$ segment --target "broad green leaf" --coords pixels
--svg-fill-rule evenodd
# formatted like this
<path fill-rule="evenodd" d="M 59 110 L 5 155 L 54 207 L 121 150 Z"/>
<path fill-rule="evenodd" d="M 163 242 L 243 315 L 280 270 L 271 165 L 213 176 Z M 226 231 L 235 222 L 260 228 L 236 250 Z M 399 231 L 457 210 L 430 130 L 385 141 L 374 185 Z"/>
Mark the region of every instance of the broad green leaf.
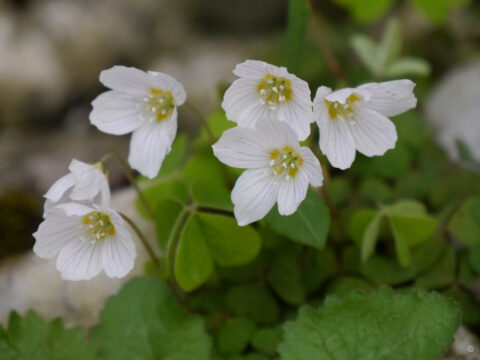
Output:
<path fill-rule="evenodd" d="M 476 215 L 478 210 L 480 207 L 480 198 L 476 197 L 472 197 L 463 203 L 463 204 L 456 212 L 448 224 L 448 229 L 451 235 L 457 240 L 468 246 L 473 246 L 476 244 L 480 243 L 480 217 Z"/>
<path fill-rule="evenodd" d="M 301 307 L 297 321 L 287 323 L 284 327 L 284 342 L 278 347 L 282 360 L 312 359 L 319 360 L 342 360 L 346 359 L 365 360 L 381 359 L 396 360 L 414 359 L 419 360 L 431 360 L 442 354 L 453 341 L 453 336 L 460 323 L 460 315 L 458 307 L 453 301 L 434 293 L 409 292 L 399 294 L 388 288 L 384 288 L 379 291 L 368 295 L 355 293 L 343 299 L 328 298 L 319 310 L 307 306 Z"/>
<path fill-rule="evenodd" d="M 305 45 L 304 39 L 310 14 L 310 6 L 307 0 L 289 0 L 288 14 L 286 36 L 286 63 L 289 70 L 294 73 L 299 72 L 302 61 Z"/>
<path fill-rule="evenodd" d="M 212 257 L 219 266 L 236 266 L 245 264 L 251 261 L 258 255 L 261 245 L 261 241 L 259 236 L 255 230 L 250 226 L 239 227 L 234 218 L 222 215 L 218 215 L 203 213 L 197 213 L 192 217 L 196 218 L 199 224 L 199 229 Z"/>
<path fill-rule="evenodd" d="M 210 352 L 211 342 L 206 332 L 201 318 L 188 314 L 179 306 L 167 287 L 159 278 L 137 278 L 126 284 L 119 293 L 108 300 L 100 316 L 100 325 L 94 328 L 90 337 L 98 348 L 98 359 L 107 360 L 133 360 L 156 359 L 187 360 L 187 359 L 210 360 Z"/>
<path fill-rule="evenodd" d="M 248 283 L 235 286 L 231 288 L 226 295 L 226 300 L 227 308 L 233 313 L 238 316 L 247 316 L 259 324 L 268 324 L 275 323 L 278 319 L 280 310 L 276 301 L 266 286 L 258 283 Z"/>
<path fill-rule="evenodd" d="M 318 290 L 324 283 L 326 281 L 332 277 L 337 273 L 339 267 L 337 258 L 335 252 L 329 248 L 321 250 L 311 249 L 302 260 L 302 282 L 308 295 Z"/>
<path fill-rule="evenodd" d="M 164 161 L 163 161 L 161 169 L 157 177 L 163 177 L 171 174 L 178 169 L 185 158 L 187 153 L 187 136 L 184 134 L 180 134 L 176 136 L 175 140 L 172 145 L 172 148 L 168 155 L 166 156 Z"/>
<path fill-rule="evenodd" d="M 283 331 L 281 326 L 276 326 L 274 327 L 269 327 L 260 329 L 254 334 L 251 342 L 254 349 L 264 354 L 271 356 L 275 355 L 277 346 L 282 340 Z"/>
<path fill-rule="evenodd" d="M 369 258 L 362 266 L 362 274 L 368 279 L 378 284 L 395 285 L 401 284 L 411 280 L 415 277 L 415 269 L 413 266 L 407 267 L 402 267 L 393 260 L 382 256 L 375 255 Z"/>
<path fill-rule="evenodd" d="M 377 57 L 377 44 L 367 36 L 360 34 L 356 34 L 350 39 L 351 45 L 355 52 L 362 62 L 368 69 L 372 74 L 380 74 L 381 70 L 380 64 Z"/>
<path fill-rule="evenodd" d="M 396 179 L 402 176 L 408 172 L 412 161 L 412 157 L 408 148 L 403 144 L 400 141 L 395 148 L 386 152 L 385 155 L 371 158 L 360 156 L 356 159 L 352 167 L 353 170 L 360 175 L 365 176 L 376 176 L 388 179 Z"/>
<path fill-rule="evenodd" d="M 329 295 L 334 295 L 340 298 L 347 297 L 350 293 L 355 292 L 363 292 L 368 293 L 374 290 L 374 288 L 371 284 L 364 280 L 360 278 L 352 277 L 341 277 L 336 279 L 333 283 L 328 286 L 327 293 Z"/>
<path fill-rule="evenodd" d="M 182 202 L 186 202 L 188 197 L 188 191 L 187 186 L 184 181 L 178 179 L 168 180 L 160 179 L 158 180 L 153 180 L 142 184 L 142 191 L 144 196 L 147 200 L 153 210 L 155 210 L 159 201 L 166 199 L 174 199 Z M 142 216 L 149 219 L 149 214 L 148 214 L 138 196 L 135 202 L 137 209 Z"/>
<path fill-rule="evenodd" d="M 233 205 L 230 198 L 230 192 L 224 187 L 219 187 L 206 182 L 194 181 L 191 187 L 191 194 L 194 202 L 196 206 L 204 206 L 227 211 L 233 211 Z"/>
<path fill-rule="evenodd" d="M 274 259 L 273 259 L 267 276 L 267 280 L 279 297 L 289 304 L 296 305 L 302 304 L 305 300 L 306 296 L 306 292 L 301 280 L 302 274 L 299 259 L 299 252 L 289 246 L 287 246 L 276 252 Z"/>
<path fill-rule="evenodd" d="M 430 74 L 431 68 L 429 63 L 425 60 L 420 58 L 410 57 L 403 57 L 399 59 L 394 61 L 388 65 L 385 71 L 385 76 L 394 78 L 398 77 L 409 76 L 426 76 Z"/>
<path fill-rule="evenodd" d="M 371 0 L 367 1 L 349 0 L 334 0 L 334 2 L 346 8 L 356 20 L 363 22 L 370 22 L 379 18 L 389 9 L 393 1 L 394 0 Z"/>
<path fill-rule="evenodd" d="M 295 213 L 289 216 L 283 216 L 279 215 L 275 207 L 265 218 L 265 222 L 276 232 L 294 241 L 320 249 L 325 246 L 327 236 L 330 224 L 330 216 L 329 211 L 323 200 L 319 197 L 317 193 L 309 188 L 306 198 L 301 204 Z"/>
<path fill-rule="evenodd" d="M 20 317 L 16 312 L 11 312 L 8 323 L 8 327 L 4 330 L 0 325 L 0 358 L 3 360 L 44 360 L 48 359 L 55 360 L 94 360 L 94 349 L 86 346 L 81 329 L 77 328 L 67 330 L 60 319 L 47 323 L 35 313 L 29 310 L 24 317 Z"/>
<path fill-rule="evenodd" d="M 200 148 L 191 156 L 185 165 L 182 172 L 183 177 L 189 181 L 194 181 L 206 183 L 219 188 L 226 188 L 227 184 L 226 185 L 225 173 L 222 169 L 222 165 L 214 155 L 211 146 L 209 145 Z"/>
<path fill-rule="evenodd" d="M 397 58 L 399 55 L 402 43 L 402 37 L 400 24 L 398 20 L 393 18 L 387 23 L 382 39 L 379 44 L 377 52 L 377 60 L 380 65 L 379 65 L 383 72 L 387 65 Z"/>
<path fill-rule="evenodd" d="M 176 253 L 175 268 L 175 275 L 180 286 L 186 291 L 192 291 L 204 283 L 212 273 L 214 262 L 221 266 L 236 266 L 246 264 L 255 258 L 260 251 L 261 241 L 259 236 L 251 226 L 239 227 L 233 217 L 198 212 L 190 216 L 181 235 Z"/>
<path fill-rule="evenodd" d="M 170 239 L 175 235 L 174 233 L 185 209 L 185 205 L 178 201 L 169 199 L 165 199 L 158 202 L 155 210 L 156 218 L 155 222 L 157 239 L 160 247 L 164 252 L 167 248 L 167 245 Z"/>
<path fill-rule="evenodd" d="M 175 257 L 175 277 L 177 282 L 184 291 L 191 291 L 197 288 L 206 282 L 212 273 L 214 268 L 213 260 L 208 249 L 200 220 L 195 216 L 190 216 L 181 235 Z"/>
<path fill-rule="evenodd" d="M 446 246 L 444 239 L 440 236 L 434 236 L 429 239 L 414 249 L 412 249 L 412 265 L 415 267 L 417 276 L 423 273 L 433 266 L 441 257 Z"/>
<path fill-rule="evenodd" d="M 255 325 L 251 319 L 241 317 L 229 319 L 218 331 L 217 336 L 217 345 L 220 352 L 225 355 L 233 355 L 241 353 L 247 346 L 255 330 Z"/>
<path fill-rule="evenodd" d="M 467 4 L 471 1 L 469 0 L 409 0 L 414 4 L 415 4 L 420 11 L 429 18 L 432 22 L 437 23 L 444 23 L 446 20 L 451 10 L 456 7 Z"/>
<path fill-rule="evenodd" d="M 416 278 L 415 282 L 415 286 L 427 289 L 436 289 L 441 288 L 447 286 L 451 284 L 455 281 L 455 276 L 456 258 L 455 251 L 451 247 L 447 247 L 444 251 L 441 258 L 435 263 L 433 267 L 426 272 L 420 276 Z"/>

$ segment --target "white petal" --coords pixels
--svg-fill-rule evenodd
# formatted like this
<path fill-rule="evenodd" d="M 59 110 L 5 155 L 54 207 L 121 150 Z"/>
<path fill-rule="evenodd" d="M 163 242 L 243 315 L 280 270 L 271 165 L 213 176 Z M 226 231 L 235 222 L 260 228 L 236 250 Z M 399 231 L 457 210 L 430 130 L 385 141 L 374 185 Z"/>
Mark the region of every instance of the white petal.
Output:
<path fill-rule="evenodd" d="M 163 121 L 159 123 L 155 121 L 146 123 L 134 132 L 131 139 L 128 161 L 132 168 L 138 170 L 141 174 L 150 178 L 154 178 L 158 173 L 161 167 L 163 161 L 166 155 L 171 149 L 171 145 L 174 138 L 170 137 L 173 132 L 172 128 L 176 129 L 176 118 Z"/>
<path fill-rule="evenodd" d="M 281 182 L 279 187 L 278 198 L 278 210 L 280 215 L 290 215 L 294 213 L 297 209 L 301 202 L 305 199 L 308 188 L 308 178 L 306 173 L 302 172 L 298 172 L 296 176 L 287 180 Z"/>
<path fill-rule="evenodd" d="M 325 99 L 331 102 L 338 102 L 342 104 L 345 104 L 348 98 L 353 94 L 358 95 L 365 100 L 371 99 L 370 98 L 371 94 L 365 89 L 357 88 L 342 88 L 344 89 L 337 90 L 329 94 L 325 97 Z"/>
<path fill-rule="evenodd" d="M 117 91 L 108 91 L 99 95 L 92 103 L 93 108 L 89 116 L 90 123 L 95 126 L 101 131 L 109 134 L 118 135 L 128 134 L 138 128 L 143 122 L 137 107 L 143 99 Z"/>
<path fill-rule="evenodd" d="M 308 178 L 308 182 L 314 186 L 322 186 L 323 182 L 323 178 L 322 169 L 320 163 L 318 159 L 311 150 L 307 147 L 301 147 L 299 153 L 303 160 L 303 164 L 300 168 L 300 172 L 304 172 Z"/>
<path fill-rule="evenodd" d="M 269 162 L 269 152 L 258 133 L 253 129 L 238 127 L 237 127 L 224 131 L 220 139 L 212 146 L 215 156 L 222 162 L 230 166 L 240 168 L 256 168 L 268 166 Z"/>
<path fill-rule="evenodd" d="M 129 94 L 142 96 L 143 95 L 149 94 L 151 89 L 149 85 L 149 75 L 142 71 L 133 67 L 128 67 L 116 65 L 109 69 L 103 70 L 100 74 L 100 82 L 110 89 L 120 91 Z"/>
<path fill-rule="evenodd" d="M 313 114 L 311 102 L 309 105 L 302 105 L 293 101 L 290 101 L 283 104 L 279 108 L 278 112 L 278 116 L 279 120 L 286 123 L 297 133 L 298 139 L 302 141 L 306 139 L 310 134 L 310 124 L 313 120 Z"/>
<path fill-rule="evenodd" d="M 276 150 L 284 147 L 289 146 L 297 150 L 299 149 L 298 141 L 298 137 L 295 131 L 287 124 L 277 120 L 263 119 L 257 123 L 256 128 L 259 137 L 264 143 L 266 148 L 272 150 Z"/>
<path fill-rule="evenodd" d="M 417 103 L 417 100 L 413 92 L 415 85 L 412 81 L 404 79 L 405 80 L 397 80 L 379 83 L 371 83 L 360 86 L 359 89 L 368 91 L 371 95 L 370 99 L 367 102 L 367 106 L 373 110 L 377 111 L 388 117 L 397 115 L 415 107 Z"/>
<path fill-rule="evenodd" d="M 330 88 L 324 86 L 320 86 L 317 90 L 313 103 L 314 119 L 319 126 L 325 122 L 330 120 L 327 107 L 325 103 L 325 98 L 332 92 Z"/>
<path fill-rule="evenodd" d="M 102 261 L 104 270 L 107 275 L 112 278 L 121 278 L 127 275 L 133 267 L 136 256 L 136 252 L 134 243 L 130 234 L 125 227 L 125 224 L 119 215 L 110 211 L 109 214 L 115 227 L 115 236 L 104 239 L 104 246 L 102 250 Z"/>
<path fill-rule="evenodd" d="M 102 200 L 108 204 L 110 197 L 110 192 L 107 179 L 104 173 L 95 166 L 73 159 L 69 166 L 69 169 L 75 179 L 75 183 L 71 195 L 70 194 L 71 199 L 78 201 L 95 199 L 96 195 L 102 192 Z"/>
<path fill-rule="evenodd" d="M 257 79 L 236 79 L 226 91 L 222 103 L 222 107 L 225 111 L 227 119 L 237 122 L 242 112 L 246 110 L 246 108 L 254 104 L 258 104 L 260 101 L 259 95 L 257 91 L 258 81 Z"/>
<path fill-rule="evenodd" d="M 254 128 L 258 122 L 266 119 L 277 120 L 277 109 L 273 110 L 268 106 L 255 101 L 244 109 L 240 114 L 239 118 L 235 121 L 239 124 L 238 125 L 243 127 Z"/>
<path fill-rule="evenodd" d="M 99 274 L 102 269 L 102 248 L 104 245 L 102 241 L 91 243 L 90 241 L 77 239 L 77 240 L 70 242 L 61 250 L 56 262 L 57 268 L 61 273 L 62 278 L 66 280 L 78 281 L 81 280 L 89 280 Z"/>
<path fill-rule="evenodd" d="M 158 89 L 171 92 L 174 98 L 175 104 L 178 106 L 182 105 L 186 100 L 187 96 L 186 92 L 182 84 L 174 78 L 167 74 L 161 72 L 149 71 L 149 83 L 152 88 Z"/>
<path fill-rule="evenodd" d="M 44 196 L 44 197 L 52 202 L 58 202 L 62 197 L 68 189 L 72 188 L 75 183 L 75 180 L 72 174 L 69 173 L 63 176 L 56 181 L 50 188 Z"/>
<path fill-rule="evenodd" d="M 234 213 L 239 225 L 243 226 L 263 218 L 271 209 L 276 202 L 278 191 L 278 183 L 273 177 L 269 169 L 248 169 L 238 179 L 232 191 L 231 199 L 234 204 Z"/>
<path fill-rule="evenodd" d="M 52 210 L 53 211 L 60 211 L 67 215 L 68 216 L 83 216 L 89 213 L 90 212 L 95 210 L 95 208 L 93 208 L 87 205 L 79 203 L 73 202 L 66 202 L 68 203 L 63 203 L 55 206 Z"/>
<path fill-rule="evenodd" d="M 263 78 L 265 75 L 270 74 L 275 75 L 279 68 L 275 66 L 262 61 L 254 60 L 247 60 L 242 63 L 237 64 L 233 72 L 235 75 L 242 78 L 257 79 Z"/>
<path fill-rule="evenodd" d="M 33 250 L 40 258 L 47 259 L 51 259 L 55 257 L 65 245 L 72 241 L 74 241 L 79 238 L 78 225 L 78 218 L 66 216 L 62 211 L 57 210 L 50 213 L 50 214 L 40 225 L 37 231 L 33 235 L 36 241 Z"/>
<path fill-rule="evenodd" d="M 319 133 L 320 131 L 319 145 L 322 153 L 326 155 L 329 161 L 332 166 L 343 170 L 349 168 L 355 159 L 355 151 L 356 151 L 354 139 L 350 130 L 351 128 L 348 122 L 339 119 L 331 120 L 328 116 L 327 120 L 319 123 Z"/>
<path fill-rule="evenodd" d="M 385 116 L 375 111 L 363 107 L 355 109 L 355 117 L 356 121 L 354 125 L 350 126 L 350 129 L 355 142 L 356 149 L 360 152 L 367 156 L 383 155 L 388 150 L 394 148 L 397 138 L 397 133 L 394 124 Z"/>

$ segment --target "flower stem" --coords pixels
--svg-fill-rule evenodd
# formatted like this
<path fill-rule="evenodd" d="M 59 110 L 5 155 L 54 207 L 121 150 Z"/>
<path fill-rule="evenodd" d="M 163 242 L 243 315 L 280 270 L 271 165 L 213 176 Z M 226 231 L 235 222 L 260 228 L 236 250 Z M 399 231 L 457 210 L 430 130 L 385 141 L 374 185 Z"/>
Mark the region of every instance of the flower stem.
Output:
<path fill-rule="evenodd" d="M 111 158 L 115 159 L 119 165 L 129 182 L 134 188 L 138 194 L 139 198 L 143 205 L 150 218 L 155 222 L 155 214 L 153 210 L 138 185 L 129 166 L 125 160 L 118 154 L 113 152 L 107 154 L 102 157 L 101 162 L 104 163 Z"/>
<path fill-rule="evenodd" d="M 347 84 L 346 77 L 344 72 L 333 50 L 325 30 L 325 26 L 316 6 L 315 0 L 309 0 L 310 7 L 312 11 L 312 17 L 311 26 L 318 44 L 325 58 L 326 63 L 328 67 L 338 81 L 343 84 Z"/>
<path fill-rule="evenodd" d="M 135 232 L 149 255 L 151 259 L 159 271 L 161 267 L 161 265 L 153 249 L 148 242 L 148 241 L 143 233 L 139 228 L 134 222 L 133 220 L 126 215 L 122 213 L 119 213 L 121 216 L 130 226 Z"/>
<path fill-rule="evenodd" d="M 200 112 L 197 107 L 190 103 L 190 102 L 186 101 L 185 104 L 197 117 L 201 123 L 203 127 L 204 127 L 211 142 L 213 145 L 216 141 L 216 139 L 214 134 L 204 115 Z"/>

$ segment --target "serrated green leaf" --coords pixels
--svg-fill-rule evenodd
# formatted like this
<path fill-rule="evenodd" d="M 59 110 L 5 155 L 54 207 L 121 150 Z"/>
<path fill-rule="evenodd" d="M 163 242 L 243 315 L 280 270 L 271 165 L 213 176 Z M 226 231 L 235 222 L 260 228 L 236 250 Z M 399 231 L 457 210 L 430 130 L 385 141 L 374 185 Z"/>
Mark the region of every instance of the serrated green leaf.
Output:
<path fill-rule="evenodd" d="M 230 319 L 218 330 L 217 337 L 218 350 L 225 355 L 233 355 L 241 353 L 247 346 L 256 328 L 254 323 L 250 319 L 242 317 L 239 317 Z"/>
<path fill-rule="evenodd" d="M 126 284 L 118 294 L 108 300 L 100 316 L 100 325 L 93 329 L 91 338 L 98 347 L 99 359 L 110 360 L 132 360 L 155 359 L 187 360 L 191 359 L 202 360 L 210 360 L 210 353 L 211 341 L 206 333 L 202 319 L 186 313 L 177 303 L 164 283 L 159 278 L 137 278 Z"/>
<path fill-rule="evenodd" d="M 275 207 L 265 218 L 265 222 L 276 232 L 294 241 L 320 249 L 324 247 L 326 240 L 330 224 L 330 216 L 329 211 L 323 200 L 312 189 L 308 189 L 306 198 L 301 204 L 295 213 L 289 216 L 283 216 L 279 215 Z"/>
<path fill-rule="evenodd" d="M 369 295 L 361 294 L 353 294 L 344 299 L 328 298 L 318 311 L 306 305 L 300 309 L 298 319 L 285 325 L 284 330 L 285 341 L 278 347 L 282 360 L 314 359 L 319 360 L 342 360 L 346 359 L 367 360 L 379 359 L 400 360 L 410 359 L 423 360 L 430 360 L 440 355 L 453 342 L 453 336 L 459 325 L 459 309 L 453 301 L 434 293 L 423 293 L 413 292 L 398 294 L 387 288 Z"/>
<path fill-rule="evenodd" d="M 460 208 L 456 212 L 448 224 L 448 229 L 451 235 L 457 240 L 468 246 L 473 246 L 476 244 L 480 243 L 480 221 L 475 214 L 475 210 L 480 204 L 480 198 L 476 197 L 472 197 L 464 202 Z"/>
<path fill-rule="evenodd" d="M 256 283 L 248 283 L 246 284 L 238 285 L 231 288 L 226 295 L 226 300 L 227 308 L 233 313 L 238 316 L 246 316 L 260 324 L 270 324 L 276 322 L 279 316 L 279 308 L 277 302 L 268 289 L 268 288 L 263 285 Z"/>
<path fill-rule="evenodd" d="M 87 347 L 84 341 L 82 332 L 80 328 L 66 330 L 61 320 L 57 320 L 47 323 L 35 313 L 30 310 L 24 317 L 20 317 L 17 313 L 13 312 L 10 314 L 8 326 L 4 330 L 0 325 L 0 358 L 3 360 L 44 360 L 48 359 L 55 360 L 94 360 L 94 354 L 93 348 Z"/>
<path fill-rule="evenodd" d="M 426 76 L 430 74 L 431 68 L 429 63 L 425 60 L 420 58 L 410 57 L 403 57 L 394 61 L 387 66 L 385 72 L 385 76 L 394 78 L 398 77 L 411 76 Z"/>

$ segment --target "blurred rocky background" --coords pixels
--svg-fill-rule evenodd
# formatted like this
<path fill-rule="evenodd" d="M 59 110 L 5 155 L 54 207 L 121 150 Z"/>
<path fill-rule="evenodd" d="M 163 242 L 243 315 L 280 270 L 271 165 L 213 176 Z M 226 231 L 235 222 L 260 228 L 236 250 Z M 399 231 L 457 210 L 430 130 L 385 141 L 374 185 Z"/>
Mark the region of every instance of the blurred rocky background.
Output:
<path fill-rule="evenodd" d="M 169 73 L 184 84 L 190 99 L 205 115 L 217 108 L 222 90 L 233 79 L 232 68 L 249 57 L 282 63 L 288 0 L 2 0 L 0 4 L 0 321 L 4 322 L 9 311 L 14 308 L 22 312 L 29 307 L 35 307 L 46 317 L 62 315 L 69 324 L 92 325 L 105 298 L 119 288 L 120 282 L 99 278 L 91 285 L 62 283 L 52 264 L 33 257 L 28 251 L 33 244 L 32 234 L 41 219 L 42 195 L 55 180 L 66 172 L 72 157 L 85 161 L 96 161 L 104 154 L 113 150 L 125 155 L 128 150 L 128 136 L 118 137 L 102 134 L 89 124 L 90 102 L 104 89 L 98 80 L 99 71 L 120 64 Z M 347 41 L 353 32 L 362 32 L 378 40 L 389 16 L 395 15 L 403 23 L 404 54 L 424 57 L 431 65 L 431 76 L 415 80 L 418 84 L 416 91 L 426 118 L 454 160 L 460 159 L 458 144 L 464 144 L 475 161 L 480 161 L 480 1 L 470 1 L 469 6 L 449 9 L 446 18 L 441 24 L 427 17 L 413 5 L 414 1 L 398 1 L 377 20 L 368 23 L 352 16 L 347 0 L 316 1 L 332 46 L 347 69 L 349 80 L 360 82 L 367 77 Z M 307 39 L 304 65 L 298 73 L 313 85 L 332 84 L 332 78 L 321 52 L 312 39 Z M 179 129 L 193 135 L 198 127 L 196 117 L 186 109 L 180 109 Z M 113 195 L 118 206 L 130 206 L 134 195 L 128 191 Z M 110 172 L 111 185 L 117 189 L 126 184 L 123 176 L 113 167 Z M 51 294 L 63 294 L 53 300 Z M 141 272 L 141 262 L 135 271 Z"/>

